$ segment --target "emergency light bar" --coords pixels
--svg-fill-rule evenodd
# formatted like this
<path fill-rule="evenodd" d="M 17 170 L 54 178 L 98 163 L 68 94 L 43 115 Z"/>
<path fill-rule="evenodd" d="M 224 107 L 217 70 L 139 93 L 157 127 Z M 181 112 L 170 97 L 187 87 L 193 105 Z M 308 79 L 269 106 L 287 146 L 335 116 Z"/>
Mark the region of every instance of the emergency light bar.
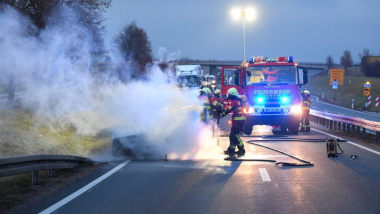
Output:
<path fill-rule="evenodd" d="M 286 57 L 280 57 L 269 59 L 267 57 L 261 56 L 257 56 L 259 57 L 250 57 L 249 59 L 249 63 L 257 63 L 274 62 L 286 62 L 291 63 L 293 62 L 293 58 L 292 56 Z"/>

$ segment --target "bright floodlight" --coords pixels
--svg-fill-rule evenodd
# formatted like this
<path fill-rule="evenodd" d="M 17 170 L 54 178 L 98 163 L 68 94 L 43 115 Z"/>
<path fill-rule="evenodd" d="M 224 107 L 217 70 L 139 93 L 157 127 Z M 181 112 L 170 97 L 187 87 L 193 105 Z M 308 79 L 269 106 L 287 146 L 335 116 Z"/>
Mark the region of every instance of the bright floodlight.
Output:
<path fill-rule="evenodd" d="M 231 11 L 232 17 L 236 20 L 240 19 L 242 16 L 242 11 L 240 9 L 236 8 Z"/>
<path fill-rule="evenodd" d="M 240 19 L 247 20 L 253 20 L 255 18 L 256 12 L 253 8 L 247 8 L 243 10 L 239 9 L 240 8 L 236 8 L 231 11 L 232 17 L 236 20 Z"/>
<path fill-rule="evenodd" d="M 252 20 L 254 19 L 256 15 L 256 11 L 252 8 L 248 8 L 246 9 L 245 10 L 245 19 L 248 20 Z"/>

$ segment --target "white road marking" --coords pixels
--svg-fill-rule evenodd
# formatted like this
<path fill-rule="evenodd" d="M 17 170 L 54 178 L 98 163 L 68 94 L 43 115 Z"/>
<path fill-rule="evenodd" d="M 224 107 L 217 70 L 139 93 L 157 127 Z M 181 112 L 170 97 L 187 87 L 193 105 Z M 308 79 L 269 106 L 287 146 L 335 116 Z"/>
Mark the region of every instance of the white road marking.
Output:
<path fill-rule="evenodd" d="M 72 194 L 68 196 L 62 200 L 53 205 L 46 209 L 39 213 L 42 214 L 46 214 L 51 213 L 55 211 L 72 200 L 79 196 L 93 187 L 113 174 L 126 165 L 131 161 L 129 160 L 126 161 L 120 164 L 102 176 L 78 190 Z"/>
<path fill-rule="evenodd" d="M 249 145 L 250 151 L 256 151 L 256 149 L 254 145 Z"/>
<path fill-rule="evenodd" d="M 368 151 L 378 155 L 380 155 L 380 152 L 376 151 L 366 147 L 360 145 L 350 141 L 347 141 L 347 143 L 348 143 L 355 146 Z M 335 138 L 342 138 L 337 136 L 318 130 L 317 130 L 313 128 L 313 130 L 314 130 L 321 133 L 328 135 Z"/>
<path fill-rule="evenodd" d="M 262 179 L 264 182 L 271 181 L 271 180 L 268 173 L 265 168 L 259 168 L 260 176 L 261 174 Z"/>

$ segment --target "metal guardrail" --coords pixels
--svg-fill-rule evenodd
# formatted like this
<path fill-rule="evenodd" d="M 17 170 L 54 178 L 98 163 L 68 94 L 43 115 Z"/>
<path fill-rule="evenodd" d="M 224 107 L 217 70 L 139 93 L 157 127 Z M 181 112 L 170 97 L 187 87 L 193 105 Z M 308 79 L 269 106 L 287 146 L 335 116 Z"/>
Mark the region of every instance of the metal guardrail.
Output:
<path fill-rule="evenodd" d="M 38 155 L 17 156 L 13 157 L 0 158 L 0 177 L 4 177 L 9 176 L 33 172 L 32 177 L 32 184 L 36 184 L 38 180 L 38 172 L 42 170 L 48 170 L 48 176 L 51 177 L 53 176 L 53 170 L 60 169 L 70 169 L 76 167 L 80 163 L 88 162 L 92 162 L 92 160 L 88 158 L 76 156 L 66 155 L 59 155 L 42 154 Z"/>
<path fill-rule="evenodd" d="M 337 130 L 342 131 L 346 133 L 351 134 L 355 137 L 363 139 L 367 138 L 367 134 L 373 134 L 367 131 L 369 130 L 373 130 L 376 138 L 376 142 L 380 142 L 380 122 L 369 121 L 364 119 L 341 115 L 328 112 L 323 112 L 315 110 L 310 110 L 311 121 L 320 125 L 328 127 L 332 130 Z"/>

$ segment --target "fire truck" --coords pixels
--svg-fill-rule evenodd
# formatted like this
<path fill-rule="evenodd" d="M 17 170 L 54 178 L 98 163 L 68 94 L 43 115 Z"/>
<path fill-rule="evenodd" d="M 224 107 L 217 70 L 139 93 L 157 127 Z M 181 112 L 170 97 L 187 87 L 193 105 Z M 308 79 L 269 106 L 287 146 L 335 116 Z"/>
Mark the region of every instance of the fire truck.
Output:
<path fill-rule="evenodd" d="M 299 66 L 297 63 L 293 62 L 293 57 L 278 57 L 270 60 L 266 57 L 260 56 L 250 58 L 248 63 L 244 62 L 239 66 L 226 66 L 222 67 L 221 74 L 222 79 L 221 84 L 221 90 L 222 96 L 226 96 L 228 88 L 234 87 L 238 90 L 239 94 L 246 96 L 250 108 L 244 110 L 247 119 L 243 129 L 244 134 L 250 135 L 254 125 L 267 125 L 281 127 L 281 133 L 298 134 L 300 123 L 302 108 L 302 100 L 300 92 L 300 87 L 308 82 L 308 73 L 307 68 Z"/>

